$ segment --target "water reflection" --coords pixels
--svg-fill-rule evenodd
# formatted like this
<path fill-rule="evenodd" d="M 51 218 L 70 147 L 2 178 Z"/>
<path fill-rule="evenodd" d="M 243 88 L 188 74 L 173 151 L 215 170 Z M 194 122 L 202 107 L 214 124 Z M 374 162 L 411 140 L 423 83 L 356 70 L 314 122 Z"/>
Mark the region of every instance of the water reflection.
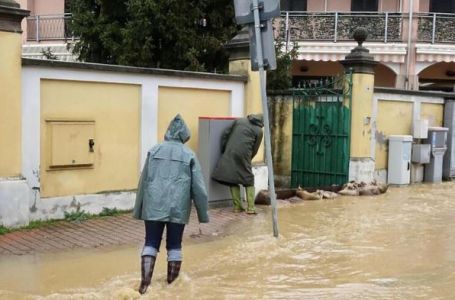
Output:
<path fill-rule="evenodd" d="M 248 217 L 226 229 L 231 234 L 223 238 L 196 243 L 190 239 L 185 242 L 182 276 L 172 285 L 168 286 L 165 281 L 165 255 L 159 256 L 151 289 L 143 299 L 421 299 L 451 299 L 455 293 L 455 187 L 452 182 L 439 185 L 423 185 L 400 188 L 391 188 L 388 193 L 380 196 L 355 198 L 344 197 L 333 200 L 310 201 L 293 204 L 281 203 L 279 211 L 280 227 L 280 239 L 272 238 L 270 212 L 253 217 Z M 139 246 L 34 256 L 14 257 L 0 260 L 0 299 L 140 299 L 139 294 L 135 291 L 139 282 Z"/>

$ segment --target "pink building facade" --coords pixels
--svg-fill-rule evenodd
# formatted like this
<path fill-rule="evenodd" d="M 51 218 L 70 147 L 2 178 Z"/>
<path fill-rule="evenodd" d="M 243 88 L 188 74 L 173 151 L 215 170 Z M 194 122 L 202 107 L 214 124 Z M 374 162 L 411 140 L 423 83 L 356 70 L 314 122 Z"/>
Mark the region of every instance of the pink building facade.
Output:
<path fill-rule="evenodd" d="M 293 62 L 292 71 L 295 86 L 310 81 L 339 74 L 343 69 L 339 63 L 354 46 L 351 35 L 356 27 L 365 27 L 370 34 L 365 45 L 380 63 L 376 68 L 376 86 L 404 88 L 415 90 L 438 90 L 453 91 L 455 84 L 455 35 L 453 31 L 455 23 L 455 0 L 281 0 L 282 17 L 275 22 L 276 36 L 282 39 L 287 48 L 298 45 L 298 58 Z"/>
<path fill-rule="evenodd" d="M 415 90 L 438 90 L 453 91 L 455 84 L 455 6 L 455 0 L 281 0 L 282 16 L 275 21 L 276 37 L 281 39 L 289 50 L 294 45 L 298 45 L 298 58 L 293 62 L 292 71 L 295 85 L 309 81 L 339 74 L 343 69 L 339 62 L 355 45 L 350 34 L 358 27 L 365 27 L 370 33 L 365 45 L 380 63 L 376 68 L 376 86 L 404 88 Z M 71 14 L 65 7 L 65 0 L 19 0 L 21 7 L 31 11 L 30 17 L 23 21 L 24 57 L 41 58 L 43 49 L 50 49 L 59 59 L 70 60 L 76 59 L 68 52 L 66 45 L 72 42 L 73 37 L 67 26 L 71 19 Z"/>
<path fill-rule="evenodd" d="M 73 36 L 70 31 L 68 26 L 71 19 L 71 15 L 67 10 L 65 6 L 69 0 L 17 0 L 21 7 L 30 11 L 30 16 L 22 21 L 23 34 L 23 56 L 29 58 L 44 58 L 43 51 L 58 58 L 59 60 L 74 61 L 75 57 L 70 52 L 67 47 L 73 40 Z"/>

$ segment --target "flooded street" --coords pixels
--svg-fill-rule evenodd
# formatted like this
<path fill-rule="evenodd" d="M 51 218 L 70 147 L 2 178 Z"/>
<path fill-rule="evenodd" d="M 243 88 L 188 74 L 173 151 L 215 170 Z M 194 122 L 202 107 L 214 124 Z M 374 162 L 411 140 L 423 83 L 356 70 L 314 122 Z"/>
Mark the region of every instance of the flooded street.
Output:
<path fill-rule="evenodd" d="M 273 239 L 270 208 L 262 208 L 265 212 L 253 217 L 245 216 L 242 222 L 226 228 L 228 237 L 208 237 L 189 239 L 184 242 L 184 257 L 181 276 L 171 287 L 165 283 L 166 261 L 165 251 L 159 256 L 151 287 L 143 298 L 136 291 L 139 281 L 139 257 L 140 245 L 109 249 L 80 250 L 63 253 L 0 257 L 0 299 L 261 299 L 453 299 L 455 292 L 455 183 L 445 183 L 438 185 L 422 185 L 389 189 L 388 193 L 373 197 L 343 197 L 333 200 L 308 201 L 292 204 L 280 201 L 279 217 L 280 239 Z"/>

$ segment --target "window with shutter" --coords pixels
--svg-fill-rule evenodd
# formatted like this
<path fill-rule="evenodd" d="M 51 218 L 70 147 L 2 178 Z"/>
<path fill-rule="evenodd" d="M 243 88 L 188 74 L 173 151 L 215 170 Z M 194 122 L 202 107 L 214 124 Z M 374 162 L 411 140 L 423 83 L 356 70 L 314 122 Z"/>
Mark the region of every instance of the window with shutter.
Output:
<path fill-rule="evenodd" d="M 351 0 L 351 11 L 378 11 L 378 0 Z"/>
<path fill-rule="evenodd" d="M 280 2 L 281 6 L 281 10 L 288 11 L 306 11 L 307 9 L 307 0 L 281 0 Z"/>
<path fill-rule="evenodd" d="M 455 1 L 453 0 L 430 0 L 430 12 L 449 13 L 455 13 Z"/>

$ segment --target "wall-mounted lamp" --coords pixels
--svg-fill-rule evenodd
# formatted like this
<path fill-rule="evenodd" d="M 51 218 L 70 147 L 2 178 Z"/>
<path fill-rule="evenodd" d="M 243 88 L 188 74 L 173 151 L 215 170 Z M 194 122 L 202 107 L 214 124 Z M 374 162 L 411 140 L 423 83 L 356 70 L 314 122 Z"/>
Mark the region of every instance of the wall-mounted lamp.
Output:
<path fill-rule="evenodd" d="M 300 68 L 300 72 L 305 73 L 303 72 L 308 72 L 309 68 L 306 66 L 301 66 Z"/>

